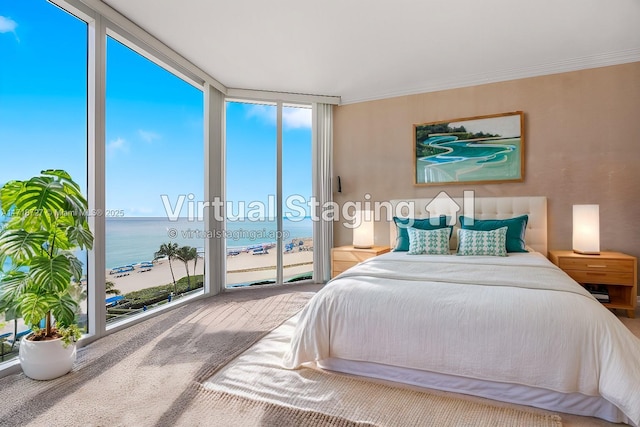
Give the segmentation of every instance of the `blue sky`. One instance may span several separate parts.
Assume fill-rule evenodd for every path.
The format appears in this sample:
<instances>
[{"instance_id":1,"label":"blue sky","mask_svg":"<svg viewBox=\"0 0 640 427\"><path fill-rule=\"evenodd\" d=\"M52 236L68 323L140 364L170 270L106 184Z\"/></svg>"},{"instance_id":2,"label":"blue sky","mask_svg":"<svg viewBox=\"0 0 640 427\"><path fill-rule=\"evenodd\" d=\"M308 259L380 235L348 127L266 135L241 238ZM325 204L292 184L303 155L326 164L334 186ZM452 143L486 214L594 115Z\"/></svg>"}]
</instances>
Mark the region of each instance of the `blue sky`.
<instances>
[{"instance_id":1,"label":"blue sky","mask_svg":"<svg viewBox=\"0 0 640 427\"><path fill-rule=\"evenodd\" d=\"M86 51L86 24L43 0L0 0L0 154L0 184L12 179L26 179L48 168L64 168L85 187L86 173ZM203 95L200 90L183 81L112 39L107 40L107 126L106 135L107 209L124 211L126 216L160 216L164 214L160 194L167 194L172 201L182 194L195 194L197 200L202 200L204 175L203 118ZM265 201L268 194L275 194L275 106L229 103L227 107L227 194L230 200ZM311 190L311 109L285 108L283 130L284 194L299 194L309 197Z\"/></svg>"}]
</instances>

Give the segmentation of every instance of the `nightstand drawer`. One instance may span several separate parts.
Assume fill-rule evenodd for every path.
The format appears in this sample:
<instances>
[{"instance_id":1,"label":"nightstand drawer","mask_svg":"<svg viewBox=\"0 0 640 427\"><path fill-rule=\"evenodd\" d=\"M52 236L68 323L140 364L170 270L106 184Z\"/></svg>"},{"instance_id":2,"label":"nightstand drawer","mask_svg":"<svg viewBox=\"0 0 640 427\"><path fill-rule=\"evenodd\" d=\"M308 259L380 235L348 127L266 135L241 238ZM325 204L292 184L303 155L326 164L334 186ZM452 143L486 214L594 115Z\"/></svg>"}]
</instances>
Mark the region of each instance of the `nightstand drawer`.
<instances>
[{"instance_id":1,"label":"nightstand drawer","mask_svg":"<svg viewBox=\"0 0 640 427\"><path fill-rule=\"evenodd\" d=\"M376 255L373 253L364 253L360 252L344 251L337 250L333 252L333 260L340 262L344 261L345 262L349 262L353 265Z\"/></svg>"},{"instance_id":2,"label":"nightstand drawer","mask_svg":"<svg viewBox=\"0 0 640 427\"><path fill-rule=\"evenodd\" d=\"M570 270L568 269L564 271L575 280L580 283L597 284L612 284L632 286L634 285L634 277L633 273L627 273L611 271L597 271L599 270L586 271Z\"/></svg>"},{"instance_id":3,"label":"nightstand drawer","mask_svg":"<svg viewBox=\"0 0 640 427\"><path fill-rule=\"evenodd\" d=\"M634 262L631 260L621 260L602 258L604 259L581 259L561 257L559 261L559 267L564 270L598 271L617 272L623 272L631 274L634 268Z\"/></svg>"},{"instance_id":4,"label":"nightstand drawer","mask_svg":"<svg viewBox=\"0 0 640 427\"><path fill-rule=\"evenodd\" d=\"M332 267L334 271L339 271L341 272L346 270L354 266L359 262L355 261L339 261L334 259L333 267Z\"/></svg>"}]
</instances>

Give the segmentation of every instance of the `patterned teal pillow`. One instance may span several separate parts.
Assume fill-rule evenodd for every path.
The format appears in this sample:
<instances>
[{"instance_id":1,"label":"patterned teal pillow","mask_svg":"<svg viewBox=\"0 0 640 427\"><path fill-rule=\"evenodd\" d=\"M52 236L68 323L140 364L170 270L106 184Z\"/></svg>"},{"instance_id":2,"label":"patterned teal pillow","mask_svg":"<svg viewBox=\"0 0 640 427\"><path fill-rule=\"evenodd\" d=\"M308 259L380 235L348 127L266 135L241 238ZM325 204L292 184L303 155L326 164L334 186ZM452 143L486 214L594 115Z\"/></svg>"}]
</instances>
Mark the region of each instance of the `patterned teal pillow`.
<instances>
[{"instance_id":1,"label":"patterned teal pillow","mask_svg":"<svg viewBox=\"0 0 640 427\"><path fill-rule=\"evenodd\" d=\"M449 255L450 251L449 247L450 229L449 227L432 230L424 230L411 227L407 228L409 239L409 247L408 254L411 255L423 254L438 255Z\"/></svg>"},{"instance_id":2,"label":"patterned teal pillow","mask_svg":"<svg viewBox=\"0 0 640 427\"><path fill-rule=\"evenodd\" d=\"M460 219L461 228L466 229L484 231L494 230L506 226L507 228L506 246L507 252L527 252L525 240L525 234L528 221L528 215L522 215L511 219L493 220L478 220L473 218L461 216Z\"/></svg>"},{"instance_id":3,"label":"patterned teal pillow","mask_svg":"<svg viewBox=\"0 0 640 427\"><path fill-rule=\"evenodd\" d=\"M409 251L409 238L407 230L410 227L425 230L431 230L446 227L450 217L441 215L438 217L419 219L413 218L404 218L394 217L393 219L395 223L397 232L396 246L393 251ZM451 235L453 227L449 226L450 235Z\"/></svg>"},{"instance_id":4,"label":"patterned teal pillow","mask_svg":"<svg viewBox=\"0 0 640 427\"><path fill-rule=\"evenodd\" d=\"M458 240L458 255L473 256L477 256L482 255L487 256L507 256L506 244L507 226L488 231L483 231L464 229L459 229Z\"/></svg>"}]
</instances>

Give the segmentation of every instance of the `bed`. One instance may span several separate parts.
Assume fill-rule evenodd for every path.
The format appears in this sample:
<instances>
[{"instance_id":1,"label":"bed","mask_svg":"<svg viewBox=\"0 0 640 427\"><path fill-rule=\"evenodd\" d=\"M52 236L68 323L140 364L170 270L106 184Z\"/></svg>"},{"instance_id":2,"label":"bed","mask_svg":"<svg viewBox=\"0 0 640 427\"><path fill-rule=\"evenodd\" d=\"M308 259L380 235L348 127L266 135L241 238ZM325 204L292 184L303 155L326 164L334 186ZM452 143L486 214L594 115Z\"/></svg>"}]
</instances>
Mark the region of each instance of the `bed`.
<instances>
[{"instance_id":1,"label":"bed","mask_svg":"<svg viewBox=\"0 0 640 427\"><path fill-rule=\"evenodd\" d=\"M369 259L336 277L317 293L302 312L283 363L286 368L298 368L314 362L319 368L466 394L635 425L640 425L640 342L615 316L561 270L547 260L546 201L545 197L513 197L509 198L477 198L471 202L462 200L434 202L422 199L411 200L415 218L444 215L449 219L473 212L476 219L505 219L527 215L526 234L526 251L499 256L411 255L406 252L393 252ZM452 232L452 246L457 246L457 225ZM391 242L395 241L396 226L392 226ZM394 207L407 201L394 200ZM467 233L459 237L467 244Z\"/></svg>"}]
</instances>

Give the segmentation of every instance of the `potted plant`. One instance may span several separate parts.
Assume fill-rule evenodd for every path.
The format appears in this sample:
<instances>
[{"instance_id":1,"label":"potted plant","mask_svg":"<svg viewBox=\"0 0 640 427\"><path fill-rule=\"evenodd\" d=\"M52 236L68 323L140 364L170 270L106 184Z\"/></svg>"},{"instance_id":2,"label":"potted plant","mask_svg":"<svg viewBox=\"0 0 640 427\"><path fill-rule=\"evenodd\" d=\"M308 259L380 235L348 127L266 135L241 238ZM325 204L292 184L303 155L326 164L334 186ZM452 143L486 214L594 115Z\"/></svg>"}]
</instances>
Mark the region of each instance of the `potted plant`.
<instances>
[{"instance_id":1,"label":"potted plant","mask_svg":"<svg viewBox=\"0 0 640 427\"><path fill-rule=\"evenodd\" d=\"M33 332L22 338L19 350L19 356L23 372L33 379L52 379L70 372L75 360L75 341L82 335L76 323L79 303L74 297L75 284L81 280L82 264L74 253L78 250L91 249L93 244L93 235L89 229L86 215L88 210L87 202L79 187L67 172L60 170L46 170L26 181L9 181L0 190L0 211L7 219L0 233L0 266L8 256L12 265L0 280L0 313L12 310L20 315Z\"/></svg>"}]
</instances>

